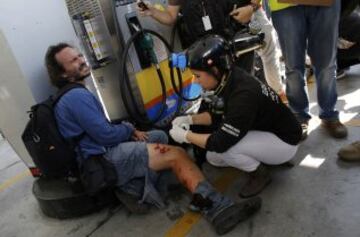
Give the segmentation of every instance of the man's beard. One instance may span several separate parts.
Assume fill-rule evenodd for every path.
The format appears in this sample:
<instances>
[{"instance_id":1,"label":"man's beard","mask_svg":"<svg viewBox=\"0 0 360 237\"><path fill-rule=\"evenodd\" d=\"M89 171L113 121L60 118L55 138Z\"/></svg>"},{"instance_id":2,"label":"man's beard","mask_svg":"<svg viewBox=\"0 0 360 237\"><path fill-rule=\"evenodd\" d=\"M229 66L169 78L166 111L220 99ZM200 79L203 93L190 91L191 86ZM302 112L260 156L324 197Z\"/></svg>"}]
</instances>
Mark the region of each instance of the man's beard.
<instances>
[{"instance_id":1,"label":"man's beard","mask_svg":"<svg viewBox=\"0 0 360 237\"><path fill-rule=\"evenodd\" d=\"M87 74L83 75L80 76L79 74L75 76L75 81L81 81L85 80L88 76L90 76L91 73L89 69L89 72ZM79 71L81 71L86 67L88 67L86 63L85 63L81 65L79 69Z\"/></svg>"},{"instance_id":2,"label":"man's beard","mask_svg":"<svg viewBox=\"0 0 360 237\"><path fill-rule=\"evenodd\" d=\"M74 79L74 81L80 82L78 81L83 81L88 77L89 77L91 73L89 72L90 73L81 76L77 75Z\"/></svg>"}]
</instances>

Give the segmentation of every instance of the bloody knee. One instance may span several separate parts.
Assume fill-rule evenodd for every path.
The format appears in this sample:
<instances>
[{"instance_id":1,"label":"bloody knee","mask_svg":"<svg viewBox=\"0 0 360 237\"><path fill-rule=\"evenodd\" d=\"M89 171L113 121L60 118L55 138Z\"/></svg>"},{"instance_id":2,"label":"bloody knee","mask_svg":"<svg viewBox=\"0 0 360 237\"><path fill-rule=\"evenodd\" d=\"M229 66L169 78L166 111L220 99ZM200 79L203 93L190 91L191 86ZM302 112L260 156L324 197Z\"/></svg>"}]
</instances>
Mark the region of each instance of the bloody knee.
<instances>
[{"instance_id":1,"label":"bloody knee","mask_svg":"<svg viewBox=\"0 0 360 237\"><path fill-rule=\"evenodd\" d=\"M180 147L173 146L172 148L171 146L172 152L172 157L171 161L175 166L178 163L183 163L184 160L190 160L190 158L184 149Z\"/></svg>"},{"instance_id":2,"label":"bloody knee","mask_svg":"<svg viewBox=\"0 0 360 237\"><path fill-rule=\"evenodd\" d=\"M156 151L161 154L165 154L169 152L170 150L171 152L171 148L170 146L158 143L157 143L154 148L155 150Z\"/></svg>"}]
</instances>

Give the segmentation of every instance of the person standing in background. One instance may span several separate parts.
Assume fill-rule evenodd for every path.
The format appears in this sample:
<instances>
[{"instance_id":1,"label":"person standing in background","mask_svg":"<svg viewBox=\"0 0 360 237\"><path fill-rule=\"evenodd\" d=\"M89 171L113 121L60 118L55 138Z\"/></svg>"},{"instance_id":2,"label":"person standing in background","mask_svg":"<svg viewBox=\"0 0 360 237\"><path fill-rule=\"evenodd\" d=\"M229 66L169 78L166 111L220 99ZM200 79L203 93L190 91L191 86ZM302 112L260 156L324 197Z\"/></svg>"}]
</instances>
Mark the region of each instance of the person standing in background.
<instances>
[{"instance_id":1,"label":"person standing in background","mask_svg":"<svg viewBox=\"0 0 360 237\"><path fill-rule=\"evenodd\" d=\"M316 6L317 3L322 1L313 1L311 5L301 5L301 0L280 0L292 3L279 3L279 0L269 0L273 24L278 34L280 44L284 58L286 67L286 94L288 98L290 107L302 125L303 131L302 137L304 140L307 136L308 123L311 118L309 111L309 99L304 75L305 71L305 58L306 52L310 56L314 69L317 87L317 99L319 107L319 116L322 121L321 125L326 129L330 136L337 138L345 138L347 135L347 129L339 120L339 114L335 107L337 99L336 78L336 60L338 33L338 26L340 14L340 0L335 0L326 6ZM254 0L253 1L260 2L260 0Z\"/></svg>"},{"instance_id":2,"label":"person standing in background","mask_svg":"<svg viewBox=\"0 0 360 237\"><path fill-rule=\"evenodd\" d=\"M286 95L281 81L280 60L279 54L278 43L276 32L273 26L267 17L265 12L261 7L260 3L248 1L247 5L238 8L234 8L230 13L230 16L239 23L243 24L247 24L251 22L255 24L259 24L260 30L266 34L264 40L265 44L263 48L255 51L260 57L262 61L265 77L267 84L277 92L284 103L287 103ZM233 0L233 5L236 6L236 1Z\"/></svg>"}]
</instances>

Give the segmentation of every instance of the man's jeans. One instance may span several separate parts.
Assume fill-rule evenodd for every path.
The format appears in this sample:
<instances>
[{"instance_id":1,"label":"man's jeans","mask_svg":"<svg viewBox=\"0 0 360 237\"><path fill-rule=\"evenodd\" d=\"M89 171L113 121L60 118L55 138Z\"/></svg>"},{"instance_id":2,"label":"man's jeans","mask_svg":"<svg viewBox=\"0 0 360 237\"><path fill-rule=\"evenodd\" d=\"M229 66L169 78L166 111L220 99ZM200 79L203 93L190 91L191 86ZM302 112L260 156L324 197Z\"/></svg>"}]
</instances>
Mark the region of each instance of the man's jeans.
<instances>
[{"instance_id":1,"label":"man's jeans","mask_svg":"<svg viewBox=\"0 0 360 237\"><path fill-rule=\"evenodd\" d=\"M272 16L273 24L278 34L280 44L285 61L286 67L286 92L289 102L290 107L298 118L300 122L307 122L311 117L309 113L309 102L306 84L304 76L305 68L305 58L306 52L310 56L316 77L317 91L317 97L320 110L319 116L321 119L332 120L338 119L338 113L335 109L335 105L337 100L336 83L336 48L338 36L338 26L340 11L340 0L335 0L331 7L320 7L299 5L281 10L272 12Z\"/></svg>"}]
</instances>

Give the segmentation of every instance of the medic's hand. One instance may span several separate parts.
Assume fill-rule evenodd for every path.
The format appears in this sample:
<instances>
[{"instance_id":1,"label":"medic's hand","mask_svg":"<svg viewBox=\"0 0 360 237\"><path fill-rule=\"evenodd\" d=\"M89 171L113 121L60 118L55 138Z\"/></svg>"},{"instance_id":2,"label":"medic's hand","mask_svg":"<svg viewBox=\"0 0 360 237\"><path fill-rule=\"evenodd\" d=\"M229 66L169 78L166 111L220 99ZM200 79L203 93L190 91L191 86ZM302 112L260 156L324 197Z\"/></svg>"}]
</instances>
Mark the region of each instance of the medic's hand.
<instances>
[{"instance_id":1,"label":"medic's hand","mask_svg":"<svg viewBox=\"0 0 360 237\"><path fill-rule=\"evenodd\" d=\"M147 133L142 131L136 130L135 130L132 137L135 141L147 141L148 137Z\"/></svg>"},{"instance_id":2,"label":"medic's hand","mask_svg":"<svg viewBox=\"0 0 360 237\"><path fill-rule=\"evenodd\" d=\"M249 23L253 14L253 7L249 5L248 6L240 7L241 8L236 8L228 14L231 16L238 22L244 24Z\"/></svg>"},{"instance_id":3,"label":"medic's hand","mask_svg":"<svg viewBox=\"0 0 360 237\"><path fill-rule=\"evenodd\" d=\"M190 115L186 115L188 116L180 116L176 118L172 121L172 125L175 126L182 126L180 127L185 126L186 128L186 125L192 125L193 123L192 116Z\"/></svg>"},{"instance_id":4,"label":"medic's hand","mask_svg":"<svg viewBox=\"0 0 360 237\"><path fill-rule=\"evenodd\" d=\"M141 16L152 16L154 12L154 8L149 1L137 1L137 5L136 6L138 11ZM146 6L142 7L143 3Z\"/></svg>"},{"instance_id":5,"label":"medic's hand","mask_svg":"<svg viewBox=\"0 0 360 237\"><path fill-rule=\"evenodd\" d=\"M186 138L186 136L188 132L188 130L184 130L186 129L179 127L181 126L174 125L170 131L169 132L170 136L174 139L173 140L181 144L185 142L186 143L190 143Z\"/></svg>"}]
</instances>

